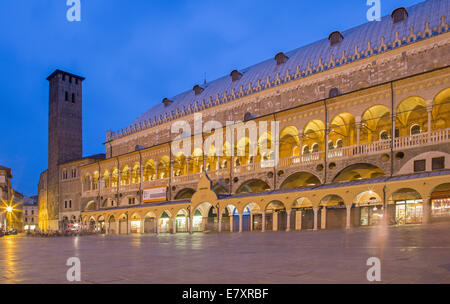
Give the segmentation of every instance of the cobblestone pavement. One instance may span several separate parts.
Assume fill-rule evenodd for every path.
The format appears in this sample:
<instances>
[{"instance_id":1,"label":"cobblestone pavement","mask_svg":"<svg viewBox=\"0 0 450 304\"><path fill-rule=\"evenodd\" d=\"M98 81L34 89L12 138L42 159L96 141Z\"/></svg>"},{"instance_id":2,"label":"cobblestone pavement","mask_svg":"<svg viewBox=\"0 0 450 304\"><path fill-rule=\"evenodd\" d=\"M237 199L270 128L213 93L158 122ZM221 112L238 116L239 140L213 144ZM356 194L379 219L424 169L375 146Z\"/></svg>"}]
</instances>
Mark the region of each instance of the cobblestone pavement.
<instances>
[{"instance_id":1,"label":"cobblestone pavement","mask_svg":"<svg viewBox=\"0 0 450 304\"><path fill-rule=\"evenodd\" d=\"M351 230L287 232L270 232L206 234L148 235L39 238L20 236L8 236L0 238L0 283L66 283L67 259L74 256L81 259L81 283L367 283L366 273L369 268L366 264L368 257L379 257L381 261L381 283L450 283L450 223L423 226L376 227Z\"/></svg>"}]
</instances>

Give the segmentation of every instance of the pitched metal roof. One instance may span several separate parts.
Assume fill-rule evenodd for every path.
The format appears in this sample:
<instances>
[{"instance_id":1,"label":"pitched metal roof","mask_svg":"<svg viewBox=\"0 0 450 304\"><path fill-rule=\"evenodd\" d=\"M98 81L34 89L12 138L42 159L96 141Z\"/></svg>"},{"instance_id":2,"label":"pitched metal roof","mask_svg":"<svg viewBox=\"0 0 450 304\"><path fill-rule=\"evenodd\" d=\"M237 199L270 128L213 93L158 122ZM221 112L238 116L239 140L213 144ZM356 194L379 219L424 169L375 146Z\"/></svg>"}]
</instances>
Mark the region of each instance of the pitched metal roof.
<instances>
[{"instance_id":1,"label":"pitched metal roof","mask_svg":"<svg viewBox=\"0 0 450 304\"><path fill-rule=\"evenodd\" d=\"M450 9L450 0L429 0L407 8L409 17L404 21L394 24L390 15L382 17L380 21L373 21L342 32L344 40L336 45L330 47L330 41L326 38L286 53L289 58L286 63L278 65L273 58L241 70L242 78L233 82L229 75L202 85L205 90L196 96L192 89L168 99L173 101L170 105L166 106L160 102L135 120L129 128L107 135L107 140L112 140L178 117L257 92L266 88L278 85L324 71L351 62L368 57L448 31L448 26L442 26L442 17L448 20ZM345 51L345 61L340 59ZM233 91L240 96L232 96ZM335 63L330 62L333 55ZM356 48L359 53L354 53ZM384 44L381 43L384 36ZM398 38L395 36L398 31ZM371 46L369 50L369 41Z\"/></svg>"}]
</instances>

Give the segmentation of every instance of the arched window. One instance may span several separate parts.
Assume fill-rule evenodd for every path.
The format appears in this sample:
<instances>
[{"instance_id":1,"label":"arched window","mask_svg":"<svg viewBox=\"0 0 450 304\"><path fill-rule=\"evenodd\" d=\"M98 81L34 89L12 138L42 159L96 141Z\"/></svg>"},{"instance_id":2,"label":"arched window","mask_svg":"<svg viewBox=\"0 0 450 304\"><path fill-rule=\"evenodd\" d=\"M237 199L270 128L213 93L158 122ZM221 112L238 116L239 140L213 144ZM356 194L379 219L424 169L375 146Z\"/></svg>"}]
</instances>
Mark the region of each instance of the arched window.
<instances>
[{"instance_id":1,"label":"arched window","mask_svg":"<svg viewBox=\"0 0 450 304\"><path fill-rule=\"evenodd\" d=\"M305 145L303 148L303 154L309 154L310 152L308 145Z\"/></svg>"},{"instance_id":2,"label":"arched window","mask_svg":"<svg viewBox=\"0 0 450 304\"><path fill-rule=\"evenodd\" d=\"M330 140L328 143L328 148L329 150L333 150L335 148L333 142Z\"/></svg>"},{"instance_id":3,"label":"arched window","mask_svg":"<svg viewBox=\"0 0 450 304\"><path fill-rule=\"evenodd\" d=\"M315 153L319 152L319 145L316 143L314 143L312 147L312 152Z\"/></svg>"},{"instance_id":4,"label":"arched window","mask_svg":"<svg viewBox=\"0 0 450 304\"><path fill-rule=\"evenodd\" d=\"M389 136L387 131L385 130L384 130L380 132L380 138L381 140L385 140L389 139Z\"/></svg>"},{"instance_id":5,"label":"arched window","mask_svg":"<svg viewBox=\"0 0 450 304\"><path fill-rule=\"evenodd\" d=\"M342 139L338 139L336 142L336 148L342 148L343 147L343 143Z\"/></svg>"},{"instance_id":6,"label":"arched window","mask_svg":"<svg viewBox=\"0 0 450 304\"><path fill-rule=\"evenodd\" d=\"M419 125L416 124L412 126L410 130L410 134L413 135L419 134L421 133L421 129Z\"/></svg>"}]
</instances>

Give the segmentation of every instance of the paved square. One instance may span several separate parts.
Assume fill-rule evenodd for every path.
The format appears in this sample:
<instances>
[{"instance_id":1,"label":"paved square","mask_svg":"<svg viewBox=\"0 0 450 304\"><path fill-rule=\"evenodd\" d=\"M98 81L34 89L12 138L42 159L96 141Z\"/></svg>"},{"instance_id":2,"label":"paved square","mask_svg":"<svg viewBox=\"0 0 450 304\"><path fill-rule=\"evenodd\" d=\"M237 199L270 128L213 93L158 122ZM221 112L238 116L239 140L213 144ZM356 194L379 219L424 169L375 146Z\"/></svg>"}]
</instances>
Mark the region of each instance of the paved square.
<instances>
[{"instance_id":1,"label":"paved square","mask_svg":"<svg viewBox=\"0 0 450 304\"><path fill-rule=\"evenodd\" d=\"M424 226L376 227L351 230L287 232L201 234L106 236L39 238L12 236L0 238L0 283L66 283L67 259L74 256L81 259L81 278L83 283L367 283L366 273L369 268L366 264L368 257L380 257L382 283L450 283L450 223Z\"/></svg>"}]
</instances>

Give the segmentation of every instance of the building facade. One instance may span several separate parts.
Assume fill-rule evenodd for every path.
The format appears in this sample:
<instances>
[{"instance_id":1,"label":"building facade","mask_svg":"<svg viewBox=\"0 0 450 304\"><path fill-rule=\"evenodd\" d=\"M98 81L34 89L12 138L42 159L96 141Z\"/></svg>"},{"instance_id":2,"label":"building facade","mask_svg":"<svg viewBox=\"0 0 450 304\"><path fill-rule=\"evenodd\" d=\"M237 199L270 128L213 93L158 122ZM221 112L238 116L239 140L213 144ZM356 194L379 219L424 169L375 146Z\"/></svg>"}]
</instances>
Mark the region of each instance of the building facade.
<instances>
[{"instance_id":1,"label":"building facade","mask_svg":"<svg viewBox=\"0 0 450 304\"><path fill-rule=\"evenodd\" d=\"M24 200L22 209L23 215L23 230L26 231L34 231L38 226L39 221L38 218L38 197L36 196L32 196L34 197L29 197L25 199Z\"/></svg>"},{"instance_id":2,"label":"building facade","mask_svg":"<svg viewBox=\"0 0 450 304\"><path fill-rule=\"evenodd\" d=\"M328 38L287 53L279 52L274 58L245 69L232 71L230 75L202 85L195 85L193 89L163 101L146 112L126 129L115 132L107 131L106 158L80 166L81 199L80 207L83 228L108 233L143 233L211 231L256 231L348 228L376 224L384 221L393 224L425 223L450 219L450 143L450 54L448 25L450 2L446 0L430 0L408 8L398 8L378 22L372 22L344 32L332 32ZM178 129L187 125L181 136Z\"/></svg>"},{"instance_id":3,"label":"building facade","mask_svg":"<svg viewBox=\"0 0 450 304\"><path fill-rule=\"evenodd\" d=\"M11 180L13 177L11 169L0 165L0 231L5 231L9 229L15 229L20 232L21 232L23 228L22 221L23 217L22 210L22 206L24 198L23 194L14 190L11 184Z\"/></svg>"}]
</instances>

